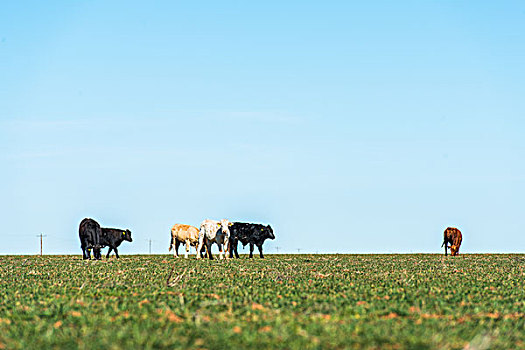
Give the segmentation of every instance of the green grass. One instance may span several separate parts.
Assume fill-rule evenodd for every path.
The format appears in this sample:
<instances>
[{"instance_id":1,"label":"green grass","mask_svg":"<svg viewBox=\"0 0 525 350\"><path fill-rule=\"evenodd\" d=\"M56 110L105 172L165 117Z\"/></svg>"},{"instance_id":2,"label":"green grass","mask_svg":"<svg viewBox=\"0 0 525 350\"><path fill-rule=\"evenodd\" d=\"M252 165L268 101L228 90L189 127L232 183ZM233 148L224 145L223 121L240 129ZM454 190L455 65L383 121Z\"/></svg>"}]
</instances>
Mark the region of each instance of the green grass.
<instances>
[{"instance_id":1,"label":"green grass","mask_svg":"<svg viewBox=\"0 0 525 350\"><path fill-rule=\"evenodd\" d=\"M69 349L176 348L227 349L232 348L340 349L344 348L385 349L462 349L468 345L470 349L510 349L525 348L525 255L462 255L455 258L431 255L270 255L265 259L245 259L227 261L186 259L158 256L122 256L119 261L82 261L79 256L0 256L0 349L65 348ZM173 267L169 285L167 279Z\"/></svg>"}]
</instances>

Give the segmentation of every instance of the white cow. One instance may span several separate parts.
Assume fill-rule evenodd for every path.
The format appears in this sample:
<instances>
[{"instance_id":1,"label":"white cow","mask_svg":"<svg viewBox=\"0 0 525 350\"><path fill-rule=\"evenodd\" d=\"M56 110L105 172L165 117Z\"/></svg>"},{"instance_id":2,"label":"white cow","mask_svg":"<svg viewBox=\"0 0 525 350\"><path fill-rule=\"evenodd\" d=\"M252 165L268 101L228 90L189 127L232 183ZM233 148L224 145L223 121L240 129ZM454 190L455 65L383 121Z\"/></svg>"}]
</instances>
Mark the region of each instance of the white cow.
<instances>
[{"instance_id":1,"label":"white cow","mask_svg":"<svg viewBox=\"0 0 525 350\"><path fill-rule=\"evenodd\" d=\"M231 224L228 220L224 219L220 221L206 219L202 222L200 226L199 237L199 241L197 249L197 259L201 258L199 253L205 243L207 248L209 258L213 259L211 251L211 247L213 243L217 244L219 248L219 258L222 259L224 258L223 253L223 246L225 251L228 250L229 241L230 235L229 227Z\"/></svg>"}]
</instances>

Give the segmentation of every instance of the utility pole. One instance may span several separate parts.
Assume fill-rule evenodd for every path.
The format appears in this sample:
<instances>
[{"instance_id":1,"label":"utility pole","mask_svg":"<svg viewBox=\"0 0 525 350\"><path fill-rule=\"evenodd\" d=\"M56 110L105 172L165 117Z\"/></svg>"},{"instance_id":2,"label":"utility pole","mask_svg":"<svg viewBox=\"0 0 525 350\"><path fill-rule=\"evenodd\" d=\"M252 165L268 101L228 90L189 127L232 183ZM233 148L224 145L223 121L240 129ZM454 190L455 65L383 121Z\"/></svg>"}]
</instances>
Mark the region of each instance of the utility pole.
<instances>
[{"instance_id":1,"label":"utility pole","mask_svg":"<svg viewBox=\"0 0 525 350\"><path fill-rule=\"evenodd\" d=\"M149 253L151 256L151 249L153 240L151 239L146 239L146 241L148 241L149 249Z\"/></svg>"},{"instance_id":2,"label":"utility pole","mask_svg":"<svg viewBox=\"0 0 525 350\"><path fill-rule=\"evenodd\" d=\"M275 249L278 254L280 247L278 246L276 246Z\"/></svg>"},{"instance_id":3,"label":"utility pole","mask_svg":"<svg viewBox=\"0 0 525 350\"><path fill-rule=\"evenodd\" d=\"M298 254L299 254L301 249L299 248L297 248Z\"/></svg>"},{"instance_id":4,"label":"utility pole","mask_svg":"<svg viewBox=\"0 0 525 350\"><path fill-rule=\"evenodd\" d=\"M40 256L44 255L43 254L43 237L45 237L48 235L43 235L41 232L41 234L36 236L36 237L40 237Z\"/></svg>"}]
</instances>

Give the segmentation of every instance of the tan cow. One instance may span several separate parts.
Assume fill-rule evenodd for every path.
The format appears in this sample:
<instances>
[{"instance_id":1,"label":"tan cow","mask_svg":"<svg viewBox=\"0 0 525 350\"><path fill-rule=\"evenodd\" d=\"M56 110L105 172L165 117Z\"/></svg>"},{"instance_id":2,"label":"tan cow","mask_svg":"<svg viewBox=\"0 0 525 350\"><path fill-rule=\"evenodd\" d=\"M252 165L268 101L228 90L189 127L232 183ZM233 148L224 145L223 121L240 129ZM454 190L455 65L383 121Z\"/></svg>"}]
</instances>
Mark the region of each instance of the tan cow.
<instances>
[{"instance_id":1,"label":"tan cow","mask_svg":"<svg viewBox=\"0 0 525 350\"><path fill-rule=\"evenodd\" d=\"M179 257L178 250L179 246L181 243L185 244L186 250L185 257L187 258L190 250L190 246L197 248L199 241L199 230L195 227L189 225L179 224L175 224L171 229L171 241L170 245L169 250L174 250L174 257Z\"/></svg>"},{"instance_id":2,"label":"tan cow","mask_svg":"<svg viewBox=\"0 0 525 350\"><path fill-rule=\"evenodd\" d=\"M459 254L459 249L462 242L462 235L460 230L456 228L450 227L448 227L444 232L444 240L442 246L442 247L445 246L445 257L447 254L447 248L450 248L451 254L453 256L455 256ZM450 246L447 245L450 243Z\"/></svg>"}]
</instances>

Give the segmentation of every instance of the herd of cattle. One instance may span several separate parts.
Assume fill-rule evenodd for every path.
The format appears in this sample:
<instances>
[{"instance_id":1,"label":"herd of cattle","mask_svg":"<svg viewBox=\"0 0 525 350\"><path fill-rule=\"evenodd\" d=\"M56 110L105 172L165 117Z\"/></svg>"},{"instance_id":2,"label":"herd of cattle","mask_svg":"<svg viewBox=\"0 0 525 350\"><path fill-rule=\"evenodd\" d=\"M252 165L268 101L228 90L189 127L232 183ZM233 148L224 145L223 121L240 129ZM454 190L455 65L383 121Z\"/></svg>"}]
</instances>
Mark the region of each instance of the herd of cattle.
<instances>
[{"instance_id":1,"label":"herd of cattle","mask_svg":"<svg viewBox=\"0 0 525 350\"><path fill-rule=\"evenodd\" d=\"M213 260L211 248L214 243L219 246L219 257L239 258L237 247L240 241L245 247L248 243L250 247L250 258L253 257L254 246L257 246L261 258L264 258L262 245L266 239L275 239L272 227L267 225L237 222L230 222L225 219L218 221L206 219L202 222L199 229L190 225L176 224L171 228L171 241L169 249L174 251L174 256L178 257L178 249L181 243L187 247L185 257L187 257L191 246L195 247L197 260L205 255ZM109 248L106 258L110 256L112 249L118 259L118 246L125 240L132 243L131 232L127 230L101 227L94 219L86 218L81 221L79 228L79 236L84 259L91 259L91 249L94 259L101 260L101 249L108 246Z\"/></svg>"},{"instance_id":2,"label":"herd of cattle","mask_svg":"<svg viewBox=\"0 0 525 350\"><path fill-rule=\"evenodd\" d=\"M191 225L175 224L171 229L171 242L168 250L173 250L175 257L179 257L178 251L180 244L185 244L185 258L189 254L191 245L196 249L196 259L206 257L213 259L211 249L214 242L219 248L219 259L239 257L237 249L239 241L245 246L249 244L250 251L249 258L253 257L254 246L257 246L261 258L264 258L262 245L266 239L275 239L272 227L267 225L237 222L231 222L225 219L219 221L206 219L202 222L199 229ZM128 229L103 228L94 219L86 218L81 221L79 228L79 236L84 259L91 259L91 250L93 250L93 257L97 260L101 259L101 249L107 246L109 250L105 258L109 258L112 249L118 259L118 247L124 240L132 242L131 233ZM459 249L462 242L462 234L458 228L448 227L444 232L443 246L445 247L445 257L449 248L451 255L455 256L459 254Z\"/></svg>"}]
</instances>

